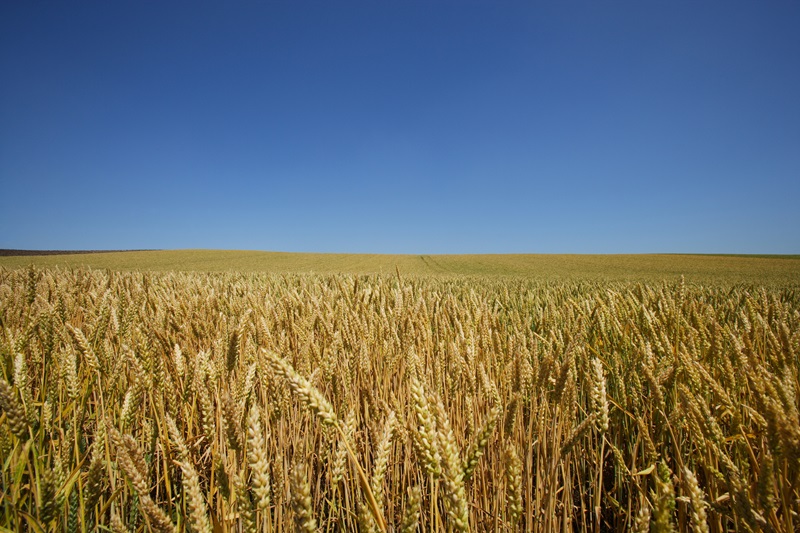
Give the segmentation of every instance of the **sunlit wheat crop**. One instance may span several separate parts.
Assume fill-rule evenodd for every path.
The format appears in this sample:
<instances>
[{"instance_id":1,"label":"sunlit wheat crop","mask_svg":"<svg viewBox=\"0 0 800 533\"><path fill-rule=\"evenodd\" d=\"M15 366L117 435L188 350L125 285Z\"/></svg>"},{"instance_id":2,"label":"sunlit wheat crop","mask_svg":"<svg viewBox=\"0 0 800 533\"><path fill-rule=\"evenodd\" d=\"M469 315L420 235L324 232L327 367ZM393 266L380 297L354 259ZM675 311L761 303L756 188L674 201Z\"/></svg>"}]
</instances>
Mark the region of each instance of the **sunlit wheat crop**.
<instances>
[{"instance_id":1,"label":"sunlit wheat crop","mask_svg":"<svg viewBox=\"0 0 800 533\"><path fill-rule=\"evenodd\" d=\"M797 531L800 526L800 383L800 293L791 288L673 282L529 281L518 279L327 274L138 273L0 268L0 484L0 526L13 531L561 531Z\"/></svg>"}]
</instances>

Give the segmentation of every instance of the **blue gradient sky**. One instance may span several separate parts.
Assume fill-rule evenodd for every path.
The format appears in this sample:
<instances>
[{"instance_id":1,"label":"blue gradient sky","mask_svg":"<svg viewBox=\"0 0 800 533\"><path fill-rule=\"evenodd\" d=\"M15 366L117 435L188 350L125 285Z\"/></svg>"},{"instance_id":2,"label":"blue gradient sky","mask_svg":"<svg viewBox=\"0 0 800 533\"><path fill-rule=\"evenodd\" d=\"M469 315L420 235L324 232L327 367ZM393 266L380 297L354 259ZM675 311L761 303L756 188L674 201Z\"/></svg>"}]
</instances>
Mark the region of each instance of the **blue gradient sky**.
<instances>
[{"instance_id":1,"label":"blue gradient sky","mask_svg":"<svg viewBox=\"0 0 800 533\"><path fill-rule=\"evenodd\" d=\"M800 3L795 1L545 2L403 2L1 2L0 13L0 247L53 249L208 248L335 252L434 253L636 253L643 252L800 253Z\"/></svg>"}]
</instances>

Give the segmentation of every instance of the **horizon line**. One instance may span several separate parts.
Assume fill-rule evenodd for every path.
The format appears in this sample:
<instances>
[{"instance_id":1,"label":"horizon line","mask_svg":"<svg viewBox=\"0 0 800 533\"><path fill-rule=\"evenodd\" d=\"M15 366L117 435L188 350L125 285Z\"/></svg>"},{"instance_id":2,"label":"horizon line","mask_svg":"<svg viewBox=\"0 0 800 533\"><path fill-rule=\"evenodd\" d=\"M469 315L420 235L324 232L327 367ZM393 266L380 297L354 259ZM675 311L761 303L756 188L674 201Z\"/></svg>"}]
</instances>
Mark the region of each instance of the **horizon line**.
<instances>
[{"instance_id":1,"label":"horizon line","mask_svg":"<svg viewBox=\"0 0 800 533\"><path fill-rule=\"evenodd\" d=\"M560 255L575 256L618 256L629 255L633 256L656 255L709 256L760 257L800 259L800 254L772 253L703 252L580 252L489 252L467 253L402 253L380 252L329 252L265 250L257 249L199 248L151 248L129 249L30 249L0 248L0 257L93 254L118 253L153 252L205 251L220 252L241 252L310 255L358 255L381 256L525 256L556 256Z\"/></svg>"}]
</instances>

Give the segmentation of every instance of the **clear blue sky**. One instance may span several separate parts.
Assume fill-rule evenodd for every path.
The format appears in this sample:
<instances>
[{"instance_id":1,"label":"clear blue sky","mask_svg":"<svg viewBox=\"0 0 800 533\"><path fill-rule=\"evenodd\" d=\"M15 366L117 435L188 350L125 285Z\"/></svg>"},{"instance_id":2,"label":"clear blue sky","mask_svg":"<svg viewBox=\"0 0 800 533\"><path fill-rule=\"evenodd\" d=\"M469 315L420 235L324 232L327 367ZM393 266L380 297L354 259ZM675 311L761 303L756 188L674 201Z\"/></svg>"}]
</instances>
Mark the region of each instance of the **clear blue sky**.
<instances>
[{"instance_id":1,"label":"clear blue sky","mask_svg":"<svg viewBox=\"0 0 800 533\"><path fill-rule=\"evenodd\" d=\"M337 252L434 253L631 253L647 252L800 253L800 1L604 1L496 2L452 1L287 2L108 1L96 2L0 2L0 248L78 249L207 248Z\"/></svg>"}]
</instances>

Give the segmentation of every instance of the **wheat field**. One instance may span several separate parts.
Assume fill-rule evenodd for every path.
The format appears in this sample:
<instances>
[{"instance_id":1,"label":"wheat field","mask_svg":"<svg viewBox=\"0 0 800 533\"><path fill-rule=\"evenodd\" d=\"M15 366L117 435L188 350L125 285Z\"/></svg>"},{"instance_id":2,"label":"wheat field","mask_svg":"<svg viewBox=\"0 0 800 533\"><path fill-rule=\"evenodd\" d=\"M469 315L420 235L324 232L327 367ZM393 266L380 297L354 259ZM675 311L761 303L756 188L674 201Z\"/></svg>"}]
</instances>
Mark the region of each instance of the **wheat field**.
<instances>
[{"instance_id":1,"label":"wheat field","mask_svg":"<svg viewBox=\"0 0 800 533\"><path fill-rule=\"evenodd\" d=\"M625 255L524 254L428 255L355 254L298 253L228 250L179 250L139 251L45 255L3 255L0 249L0 266L12 269L25 268L32 265L38 268L82 269L151 272L189 272L341 274L365 274L392 275L398 271L404 275L431 277L458 277L463 276L521 278L542 281L650 281L677 280L683 275L687 281L714 285L736 283L784 287L788 285L800 286L800 256L757 256L652 254Z\"/></svg>"},{"instance_id":2,"label":"wheat field","mask_svg":"<svg viewBox=\"0 0 800 533\"><path fill-rule=\"evenodd\" d=\"M800 383L800 295L795 284L705 283L688 280L533 279L498 276L426 276L389 272L370 274L143 272L31 267L0 271L0 459L0 527L9 531L265 531L714 531L797 531L800 526Z\"/></svg>"}]
</instances>

